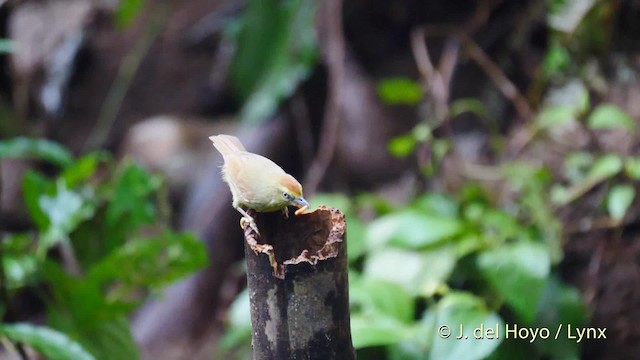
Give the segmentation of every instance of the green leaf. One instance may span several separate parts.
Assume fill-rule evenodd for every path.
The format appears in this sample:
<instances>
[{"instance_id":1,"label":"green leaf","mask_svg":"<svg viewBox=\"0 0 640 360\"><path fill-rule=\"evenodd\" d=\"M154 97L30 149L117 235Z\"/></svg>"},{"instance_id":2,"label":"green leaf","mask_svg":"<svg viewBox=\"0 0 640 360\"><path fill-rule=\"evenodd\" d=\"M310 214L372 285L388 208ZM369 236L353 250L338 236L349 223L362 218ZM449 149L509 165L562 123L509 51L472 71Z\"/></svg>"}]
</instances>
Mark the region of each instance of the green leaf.
<instances>
[{"instance_id":1,"label":"green leaf","mask_svg":"<svg viewBox=\"0 0 640 360\"><path fill-rule=\"evenodd\" d=\"M466 98L453 101L449 106L449 113L451 117L455 117L467 112L472 113L481 118L487 117L487 111L486 107L482 102L477 99L473 98Z\"/></svg>"},{"instance_id":2,"label":"green leaf","mask_svg":"<svg viewBox=\"0 0 640 360\"><path fill-rule=\"evenodd\" d=\"M612 154L607 154L600 157L596 160L588 171L586 176L583 181L574 184L568 188L557 185L552 188L551 198L554 203L561 205L565 205L578 198L603 181L613 177L623 170L623 161L619 156Z\"/></svg>"},{"instance_id":3,"label":"green leaf","mask_svg":"<svg viewBox=\"0 0 640 360\"><path fill-rule=\"evenodd\" d=\"M622 159L618 156L613 154L606 154L597 159L594 163L589 172L587 176L589 181L595 182L599 182L612 177L620 172L623 168L623 163Z\"/></svg>"},{"instance_id":4,"label":"green leaf","mask_svg":"<svg viewBox=\"0 0 640 360\"><path fill-rule=\"evenodd\" d=\"M350 321L354 348L357 349L374 346L383 346L401 342L412 337L414 332L407 324L390 317L368 313L366 314L353 314Z\"/></svg>"},{"instance_id":5,"label":"green leaf","mask_svg":"<svg viewBox=\"0 0 640 360\"><path fill-rule=\"evenodd\" d=\"M423 94L423 89L416 81L406 78L398 77L396 78L388 78L379 82L377 86L377 92L380 97L386 104L395 105L413 105L417 104L422 100Z\"/></svg>"},{"instance_id":6,"label":"green leaf","mask_svg":"<svg viewBox=\"0 0 640 360\"><path fill-rule=\"evenodd\" d=\"M562 283L556 276L552 276L547 283L538 308L538 321L535 326L542 327L546 327L550 329L557 329L561 323L566 334L567 325L571 325L574 328L583 328L588 322L587 316L588 312L581 294L578 290ZM557 339L550 339L547 341L537 341L533 344L551 359L580 359L580 345L573 339L564 336Z\"/></svg>"},{"instance_id":7,"label":"green leaf","mask_svg":"<svg viewBox=\"0 0 640 360\"><path fill-rule=\"evenodd\" d=\"M348 236L347 247L348 245L347 255L350 262L351 262L357 259L366 252L367 247L366 244L366 226L358 217L350 215L345 215L348 231Z\"/></svg>"},{"instance_id":8,"label":"green leaf","mask_svg":"<svg viewBox=\"0 0 640 360\"><path fill-rule=\"evenodd\" d=\"M169 284L203 267L207 262L206 250L204 244L192 234L180 234L167 232L159 236L134 240L125 244L106 257L89 270L88 278L93 282L104 285L118 283L118 292L112 293L112 300L117 301L124 301L139 287L158 288Z\"/></svg>"},{"instance_id":9,"label":"green leaf","mask_svg":"<svg viewBox=\"0 0 640 360\"><path fill-rule=\"evenodd\" d=\"M248 290L246 289L239 294L238 294L229 308L227 315L228 326L220 342L221 350L225 353L234 348L243 345L248 345L250 348L252 332L252 328L250 314L250 300Z\"/></svg>"},{"instance_id":10,"label":"green leaf","mask_svg":"<svg viewBox=\"0 0 640 360\"><path fill-rule=\"evenodd\" d=\"M43 277L49 282L53 297L53 301L49 302L47 312L49 323L56 328L74 336L85 348L101 360L139 359L138 351L130 330L127 314L131 311L131 307L121 306L108 299L98 283L89 278L78 278L71 276L56 263L49 261L44 262Z\"/></svg>"},{"instance_id":11,"label":"green leaf","mask_svg":"<svg viewBox=\"0 0 640 360\"><path fill-rule=\"evenodd\" d=\"M108 205L106 216L107 224L111 226L122 226L118 221L122 220L127 224L125 228L134 228L139 225L149 223L153 221L155 217L156 211L154 204L149 198L159 187L161 183L161 179L151 175L139 166L130 163L126 163L123 170L115 182L115 189L111 200Z\"/></svg>"},{"instance_id":12,"label":"green leaf","mask_svg":"<svg viewBox=\"0 0 640 360\"><path fill-rule=\"evenodd\" d=\"M58 242L67 239L70 233L83 221L92 217L95 212L95 206L91 201L80 194L74 191L67 189L63 180L58 180L56 195L51 196L47 195L40 196L39 205L45 215L47 216L49 225L45 232L41 237L38 250L41 255Z\"/></svg>"},{"instance_id":13,"label":"green leaf","mask_svg":"<svg viewBox=\"0 0 640 360\"><path fill-rule=\"evenodd\" d=\"M0 54L7 54L13 52L15 47L13 41L12 41L8 39L0 39Z\"/></svg>"},{"instance_id":14,"label":"green leaf","mask_svg":"<svg viewBox=\"0 0 640 360\"><path fill-rule=\"evenodd\" d=\"M482 252L478 257L477 264L481 274L500 296L504 298L507 303L525 324L532 325L535 319L538 303L544 289L545 283L550 270L550 257L545 247L536 243L521 242L502 246Z\"/></svg>"},{"instance_id":15,"label":"green leaf","mask_svg":"<svg viewBox=\"0 0 640 360\"><path fill-rule=\"evenodd\" d=\"M34 139L21 137L8 140L0 141L0 159L5 158L14 158L41 159L62 167L70 166L73 162L73 156L69 151L57 143L44 139Z\"/></svg>"},{"instance_id":16,"label":"green leaf","mask_svg":"<svg viewBox=\"0 0 640 360\"><path fill-rule=\"evenodd\" d=\"M54 360L94 360L94 356L89 353L78 343L71 339L65 334L46 327L31 325L32 324L18 323L20 324L3 325L0 328L0 334L6 336L12 340L26 344L32 347L49 359Z\"/></svg>"},{"instance_id":17,"label":"green leaf","mask_svg":"<svg viewBox=\"0 0 640 360\"><path fill-rule=\"evenodd\" d=\"M399 285L411 294L429 297L446 287L446 282L454 268L457 259L454 245L448 245L420 253L412 251L390 248L380 249L368 257L364 266L363 274L373 279L384 280Z\"/></svg>"},{"instance_id":18,"label":"green leaf","mask_svg":"<svg viewBox=\"0 0 640 360\"><path fill-rule=\"evenodd\" d=\"M82 157L66 168L63 172L61 176L65 181L67 188L73 188L86 181L95 175L95 173L99 164L109 158L107 153L98 152L96 153L91 153Z\"/></svg>"},{"instance_id":19,"label":"green leaf","mask_svg":"<svg viewBox=\"0 0 640 360\"><path fill-rule=\"evenodd\" d=\"M33 221L41 232L44 232L49 226L49 219L40 206L40 200L41 196L55 193L55 184L39 174L30 170L25 173L22 182L22 189L25 203L30 216Z\"/></svg>"},{"instance_id":20,"label":"green leaf","mask_svg":"<svg viewBox=\"0 0 640 360\"><path fill-rule=\"evenodd\" d=\"M420 196L413 202L412 206L427 213L452 218L458 217L459 212L459 204L453 199L445 194L429 192Z\"/></svg>"},{"instance_id":21,"label":"green leaf","mask_svg":"<svg viewBox=\"0 0 640 360\"><path fill-rule=\"evenodd\" d=\"M539 115L535 118L535 124L538 128L542 130L550 128L554 126L558 126L569 122L575 120L575 112L573 108L569 106L565 105L558 105L554 106L545 107Z\"/></svg>"},{"instance_id":22,"label":"green leaf","mask_svg":"<svg viewBox=\"0 0 640 360\"><path fill-rule=\"evenodd\" d=\"M461 233L463 229L463 224L457 219L453 217L447 217L434 214L430 214L414 210L401 210L381 217L370 223L366 238L369 248L373 249L386 244L393 244L401 247L412 248L420 248L440 242L451 238Z\"/></svg>"},{"instance_id":23,"label":"green leaf","mask_svg":"<svg viewBox=\"0 0 640 360\"><path fill-rule=\"evenodd\" d=\"M625 168L625 172L628 177L634 180L640 180L640 157L631 157L626 159L624 166Z\"/></svg>"},{"instance_id":24,"label":"green leaf","mask_svg":"<svg viewBox=\"0 0 640 360\"><path fill-rule=\"evenodd\" d=\"M608 129L621 128L635 134L636 128L635 121L625 112L617 106L610 104L603 104L596 107L587 120L588 126L592 129Z\"/></svg>"},{"instance_id":25,"label":"green leaf","mask_svg":"<svg viewBox=\"0 0 640 360\"><path fill-rule=\"evenodd\" d=\"M564 164L564 170L566 178L572 183L576 183L582 181L586 178L588 170L593 162L593 154L586 152L572 152L566 156Z\"/></svg>"},{"instance_id":26,"label":"green leaf","mask_svg":"<svg viewBox=\"0 0 640 360\"><path fill-rule=\"evenodd\" d=\"M570 57L569 53L565 47L560 44L555 43L550 46L543 61L542 67L545 78L548 78L554 75L567 69L570 63Z\"/></svg>"},{"instance_id":27,"label":"green leaf","mask_svg":"<svg viewBox=\"0 0 640 360\"><path fill-rule=\"evenodd\" d=\"M6 279L6 284L8 289L17 289L25 286L34 281L38 268L37 260L33 254L23 254L21 255L5 255L0 258L1 262L0 265L3 266Z\"/></svg>"},{"instance_id":28,"label":"green leaf","mask_svg":"<svg viewBox=\"0 0 640 360\"><path fill-rule=\"evenodd\" d=\"M244 13L242 27L238 35L238 46L230 71L230 76L235 93L245 100L241 113L242 122L253 124L259 123L274 113L279 103L294 92L298 84L307 78L317 59L317 49L314 22L317 2L306 0L296 0L285 2L274 0L251 0Z\"/></svg>"},{"instance_id":29,"label":"green leaf","mask_svg":"<svg viewBox=\"0 0 640 360\"><path fill-rule=\"evenodd\" d=\"M622 185L615 185L609 192L607 199L607 209L612 219L617 222L622 221L626 214L635 197L635 189L632 185L624 184Z\"/></svg>"},{"instance_id":30,"label":"green leaf","mask_svg":"<svg viewBox=\"0 0 640 360\"><path fill-rule=\"evenodd\" d=\"M145 5L146 1L144 0L120 0L119 5L116 11L115 17L116 23L119 28L124 28L129 26L141 12Z\"/></svg>"},{"instance_id":31,"label":"green leaf","mask_svg":"<svg viewBox=\"0 0 640 360\"><path fill-rule=\"evenodd\" d=\"M128 359L135 360L140 359L138 348L134 340L130 329L129 322L126 316L120 316L115 319L103 320L99 318L95 318L95 323L90 324L89 328L80 334L83 345L95 354L98 359L103 360L115 360Z\"/></svg>"},{"instance_id":32,"label":"green leaf","mask_svg":"<svg viewBox=\"0 0 640 360\"><path fill-rule=\"evenodd\" d=\"M428 310L422 322L423 326L436 330L430 332L432 345L429 351L429 358L442 360L455 359L483 359L492 353L500 344L504 336L500 331L504 329L504 324L501 318L494 312L488 310L483 300L469 293L450 293L441 299L435 308ZM447 326L447 330L442 331L442 326ZM443 338L442 334L450 334ZM462 336L459 340L455 338Z\"/></svg>"},{"instance_id":33,"label":"green leaf","mask_svg":"<svg viewBox=\"0 0 640 360\"><path fill-rule=\"evenodd\" d=\"M349 291L351 307L359 306L362 312L370 312L391 317L402 322L409 323L413 321L415 308L415 302L410 294L402 287L394 283L373 278L365 278L360 281L352 281Z\"/></svg>"},{"instance_id":34,"label":"green leaf","mask_svg":"<svg viewBox=\"0 0 640 360\"><path fill-rule=\"evenodd\" d=\"M348 197L343 194L339 193L320 193L309 199L310 204L312 209L314 209L321 205L323 205L336 208L343 212L344 214L351 215L352 209L353 207L351 201Z\"/></svg>"},{"instance_id":35,"label":"green leaf","mask_svg":"<svg viewBox=\"0 0 640 360\"><path fill-rule=\"evenodd\" d=\"M412 153L415 149L417 145L417 142L415 138L412 134L407 134L401 136L395 137L390 140L388 144L388 148L390 153L395 156L401 158L406 157Z\"/></svg>"}]
</instances>

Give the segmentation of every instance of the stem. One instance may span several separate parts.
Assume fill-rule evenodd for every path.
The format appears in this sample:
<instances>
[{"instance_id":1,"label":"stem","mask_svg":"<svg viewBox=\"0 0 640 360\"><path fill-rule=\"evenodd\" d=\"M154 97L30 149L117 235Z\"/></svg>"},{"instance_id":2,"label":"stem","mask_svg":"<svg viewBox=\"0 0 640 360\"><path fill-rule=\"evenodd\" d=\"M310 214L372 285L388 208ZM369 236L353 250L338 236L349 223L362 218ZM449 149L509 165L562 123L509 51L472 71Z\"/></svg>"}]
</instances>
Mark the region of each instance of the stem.
<instances>
[{"instance_id":1,"label":"stem","mask_svg":"<svg viewBox=\"0 0 640 360\"><path fill-rule=\"evenodd\" d=\"M97 149L103 147L108 137L120 111L121 106L135 76L142 62L156 38L163 28L169 13L171 1L164 0L160 2L159 8L154 11L142 35L133 48L122 61L115 79L108 92L105 100L101 108L98 118L92 131L84 145L84 150L87 151Z\"/></svg>"}]
</instances>

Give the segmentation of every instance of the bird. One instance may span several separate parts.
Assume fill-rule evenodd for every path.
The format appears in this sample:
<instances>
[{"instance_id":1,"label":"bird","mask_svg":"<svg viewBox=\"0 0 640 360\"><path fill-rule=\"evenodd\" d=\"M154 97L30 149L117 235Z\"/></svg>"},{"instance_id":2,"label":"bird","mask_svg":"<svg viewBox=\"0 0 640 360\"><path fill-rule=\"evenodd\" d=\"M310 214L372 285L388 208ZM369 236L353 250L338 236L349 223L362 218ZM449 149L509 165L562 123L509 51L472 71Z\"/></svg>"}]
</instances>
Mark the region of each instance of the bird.
<instances>
[{"instance_id":1,"label":"bird","mask_svg":"<svg viewBox=\"0 0 640 360\"><path fill-rule=\"evenodd\" d=\"M246 209L252 209L258 212L267 212L282 211L288 218L288 206L298 207L294 215L299 215L305 212L309 207L309 203L304 198L301 184L291 175L287 173L273 161L263 156L247 151L237 137L223 134L209 136L216 150L223 156L224 163L221 167L222 178L228 185L232 194L232 206L243 215L240 221L240 227L244 230L248 224L259 236L260 233L253 217L248 214Z\"/></svg>"}]
</instances>

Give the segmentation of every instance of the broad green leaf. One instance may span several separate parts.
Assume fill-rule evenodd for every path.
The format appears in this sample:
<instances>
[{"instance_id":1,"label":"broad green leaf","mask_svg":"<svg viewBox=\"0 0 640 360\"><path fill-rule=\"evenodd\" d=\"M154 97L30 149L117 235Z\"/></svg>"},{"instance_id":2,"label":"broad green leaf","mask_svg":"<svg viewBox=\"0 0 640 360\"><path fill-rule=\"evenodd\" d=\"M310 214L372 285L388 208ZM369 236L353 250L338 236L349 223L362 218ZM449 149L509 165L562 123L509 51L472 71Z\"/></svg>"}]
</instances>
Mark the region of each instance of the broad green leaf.
<instances>
[{"instance_id":1,"label":"broad green leaf","mask_svg":"<svg viewBox=\"0 0 640 360\"><path fill-rule=\"evenodd\" d=\"M635 189L632 185L624 184L616 185L609 191L607 199L607 209L611 217L614 221L619 222L624 218L635 197Z\"/></svg>"},{"instance_id":2,"label":"broad green leaf","mask_svg":"<svg viewBox=\"0 0 640 360\"><path fill-rule=\"evenodd\" d=\"M107 360L130 359L135 360L139 358L137 347L133 339L126 314L130 313L132 308L109 302L99 284L88 278L78 278L70 276L56 263L47 260L44 264L43 275L51 285L53 301L49 303L47 312L49 323L56 328L74 336L82 346L101 360Z\"/></svg>"},{"instance_id":3,"label":"broad green leaf","mask_svg":"<svg viewBox=\"0 0 640 360\"><path fill-rule=\"evenodd\" d=\"M458 203L448 196L442 193L437 193L429 192L419 197L413 202L412 206L427 213L447 217L457 217L459 212L459 207Z\"/></svg>"},{"instance_id":4,"label":"broad green leaf","mask_svg":"<svg viewBox=\"0 0 640 360\"><path fill-rule=\"evenodd\" d=\"M65 186L64 181L59 180L57 184L57 189L56 194L52 196L46 195L41 196L39 200L39 206L47 217L49 225L46 231L41 237L38 251L42 254L48 249L55 245L59 241L67 239L69 234L83 221L92 217L95 211L95 206L90 199L83 196L77 192L70 190Z\"/></svg>"},{"instance_id":5,"label":"broad green leaf","mask_svg":"<svg viewBox=\"0 0 640 360\"><path fill-rule=\"evenodd\" d=\"M116 23L119 28L124 28L130 25L141 12L145 5L146 1L144 0L120 0L116 12L115 17Z\"/></svg>"},{"instance_id":6,"label":"broad green leaf","mask_svg":"<svg viewBox=\"0 0 640 360\"><path fill-rule=\"evenodd\" d=\"M551 127L561 125L575 120L575 113L574 109L569 106L565 105L558 105L554 106L545 107L540 114L536 118L535 123L538 128L542 130L547 129Z\"/></svg>"},{"instance_id":7,"label":"broad green leaf","mask_svg":"<svg viewBox=\"0 0 640 360\"><path fill-rule=\"evenodd\" d=\"M131 241L123 245L90 269L88 277L92 282L105 285L114 283L118 283L118 292L111 294L114 301L124 301L135 290L140 287L158 288L169 284L197 270L206 264L207 260L206 250L203 243L191 234L178 234L168 232L159 236Z\"/></svg>"},{"instance_id":8,"label":"broad green leaf","mask_svg":"<svg viewBox=\"0 0 640 360\"><path fill-rule=\"evenodd\" d=\"M55 193L55 184L39 174L30 170L25 173L22 182L22 189L25 203L30 216L33 221L37 226L40 231L44 232L49 227L49 219L40 206L40 197L46 195Z\"/></svg>"},{"instance_id":9,"label":"broad green leaf","mask_svg":"<svg viewBox=\"0 0 640 360\"><path fill-rule=\"evenodd\" d=\"M542 66L543 72L546 79L556 74L565 70L569 66L570 62L570 57L569 53L565 47L560 44L555 43L551 45L548 49L543 61Z\"/></svg>"},{"instance_id":10,"label":"broad green leaf","mask_svg":"<svg viewBox=\"0 0 640 360\"><path fill-rule=\"evenodd\" d=\"M596 107L587 120L588 126L592 129L606 129L621 128L635 134L636 128L635 121L625 112L617 106L610 104L603 104Z\"/></svg>"},{"instance_id":11,"label":"broad green leaf","mask_svg":"<svg viewBox=\"0 0 640 360\"><path fill-rule=\"evenodd\" d=\"M483 359L492 353L500 344L503 338L504 323L496 313L489 310L483 300L469 293L450 293L441 299L434 309L429 309L422 321L423 326L436 330L430 332L432 344L429 353L429 358L442 360L453 359ZM440 328L444 326L448 327L446 329Z\"/></svg>"},{"instance_id":12,"label":"broad green leaf","mask_svg":"<svg viewBox=\"0 0 640 360\"><path fill-rule=\"evenodd\" d=\"M402 287L394 283L373 278L365 278L360 281L356 281L351 283L349 291L351 306L355 306L360 308L362 312L369 312L388 316L405 323L409 323L413 320L415 308L415 302L411 295Z\"/></svg>"},{"instance_id":13,"label":"broad green leaf","mask_svg":"<svg viewBox=\"0 0 640 360\"><path fill-rule=\"evenodd\" d=\"M563 326L565 335L569 324L574 328L583 328L588 322L587 316L588 312L581 294L577 289L564 284L553 275L547 283L538 308L538 321L535 326L542 327L546 327L550 329L556 329L560 326ZM566 336L562 336L557 339L546 341L535 341L534 344L537 348L541 349L543 353L551 359L580 359L580 344L576 343L576 339L570 339Z\"/></svg>"},{"instance_id":14,"label":"broad green leaf","mask_svg":"<svg viewBox=\"0 0 640 360\"><path fill-rule=\"evenodd\" d=\"M18 324L5 324L0 327L0 334L6 336L12 340L28 345L47 357L49 360L92 360L96 358L84 349L81 345L73 340L63 333L57 331L46 327L22 323Z\"/></svg>"},{"instance_id":15,"label":"broad green leaf","mask_svg":"<svg viewBox=\"0 0 640 360\"><path fill-rule=\"evenodd\" d=\"M108 154L99 152L97 153L91 153L80 158L64 170L61 177L64 179L68 188L73 188L93 177L100 163L108 158Z\"/></svg>"},{"instance_id":16,"label":"broad green leaf","mask_svg":"<svg viewBox=\"0 0 640 360\"><path fill-rule=\"evenodd\" d=\"M453 217L448 217L430 214L415 210L401 210L381 217L370 223L367 233L367 245L372 249L388 244L409 248L420 248L440 242L451 238L459 234L463 229L463 224L457 219Z\"/></svg>"},{"instance_id":17,"label":"broad green leaf","mask_svg":"<svg viewBox=\"0 0 640 360\"><path fill-rule=\"evenodd\" d=\"M414 333L412 328L407 326L407 324L390 317L378 314L365 313L367 314L352 314L350 321L354 348L357 349L374 346L383 346L397 343L412 337Z\"/></svg>"},{"instance_id":18,"label":"broad green leaf","mask_svg":"<svg viewBox=\"0 0 640 360\"><path fill-rule=\"evenodd\" d=\"M467 112L472 113L476 115L481 118L485 118L487 115L487 110L485 105L480 101L474 98L466 98L453 101L449 106L449 113L451 117L455 117L462 114Z\"/></svg>"},{"instance_id":19,"label":"broad green leaf","mask_svg":"<svg viewBox=\"0 0 640 360\"><path fill-rule=\"evenodd\" d=\"M534 323L537 308L551 266L549 253L543 245L535 243L521 242L500 246L483 252L478 256L477 264L481 274L500 296L504 298L507 303L525 324L530 325Z\"/></svg>"},{"instance_id":20,"label":"broad green leaf","mask_svg":"<svg viewBox=\"0 0 640 360\"><path fill-rule=\"evenodd\" d=\"M613 154L608 154L602 156L596 160L587 175L589 181L598 182L602 181L608 178L612 177L620 172L623 168L623 163L622 159L618 156Z\"/></svg>"},{"instance_id":21,"label":"broad green leaf","mask_svg":"<svg viewBox=\"0 0 640 360\"><path fill-rule=\"evenodd\" d=\"M416 81L406 78L398 77L396 78L388 78L383 80L378 83L377 90L378 95L386 104L395 105L414 105L419 103L423 97L423 89Z\"/></svg>"},{"instance_id":22,"label":"broad green leaf","mask_svg":"<svg viewBox=\"0 0 640 360\"><path fill-rule=\"evenodd\" d=\"M15 46L14 45L13 41L12 41L8 39L0 39L0 54L7 54L13 52Z\"/></svg>"},{"instance_id":23,"label":"broad green leaf","mask_svg":"<svg viewBox=\"0 0 640 360\"><path fill-rule=\"evenodd\" d=\"M411 133L416 140L416 141L421 142L426 142L432 139L433 138L432 131L431 127L426 124L427 123L422 122L417 125L412 129Z\"/></svg>"},{"instance_id":24,"label":"broad green leaf","mask_svg":"<svg viewBox=\"0 0 640 360\"><path fill-rule=\"evenodd\" d=\"M564 205L578 198L603 181L608 179L618 174L623 168L623 161L619 156L612 154L606 154L595 160L583 181L576 183L569 187L564 187L557 185L552 188L551 197L553 202L560 205Z\"/></svg>"},{"instance_id":25,"label":"broad green leaf","mask_svg":"<svg viewBox=\"0 0 640 360\"><path fill-rule=\"evenodd\" d=\"M238 294L229 308L227 315L228 326L220 342L220 346L224 352L228 351L237 346L246 345L250 346L251 340L252 328L250 314L250 300L248 290L246 289L239 294Z\"/></svg>"},{"instance_id":26,"label":"broad green leaf","mask_svg":"<svg viewBox=\"0 0 640 360\"><path fill-rule=\"evenodd\" d=\"M405 157L411 154L415 149L418 143L415 138L412 134L408 134L396 137L395 137L390 140L388 144L388 148L390 153L395 156L401 158Z\"/></svg>"},{"instance_id":27,"label":"broad green leaf","mask_svg":"<svg viewBox=\"0 0 640 360\"><path fill-rule=\"evenodd\" d=\"M140 359L138 348L132 335L127 317L120 316L115 319L103 320L98 317L95 318L95 323L91 324L90 327L80 334L82 343L86 348L96 355L96 358L102 360L115 360L128 359L135 360Z\"/></svg>"},{"instance_id":28,"label":"broad green leaf","mask_svg":"<svg viewBox=\"0 0 640 360\"><path fill-rule=\"evenodd\" d=\"M281 101L293 93L299 83L308 76L317 59L317 49L314 22L317 2L306 0L296 0L285 2L274 0L250 0L243 16L242 25L237 38L238 46L230 71L230 76L235 93L245 100L241 113L242 120L249 124L255 124L272 115Z\"/></svg>"},{"instance_id":29,"label":"broad green leaf","mask_svg":"<svg viewBox=\"0 0 640 360\"><path fill-rule=\"evenodd\" d=\"M0 141L0 159L5 158L14 158L41 159L62 167L70 166L73 162L73 156L67 149L56 143L45 139L34 139L22 137L18 137L13 139Z\"/></svg>"},{"instance_id":30,"label":"broad green leaf","mask_svg":"<svg viewBox=\"0 0 640 360\"><path fill-rule=\"evenodd\" d=\"M316 195L309 199L310 204L312 209L318 208L321 204L329 207L333 207L338 209L345 214L350 214L352 211L352 204L350 198L340 193L321 193Z\"/></svg>"},{"instance_id":31,"label":"broad green leaf","mask_svg":"<svg viewBox=\"0 0 640 360\"><path fill-rule=\"evenodd\" d=\"M38 270L38 264L34 254L23 254L21 255L5 255L0 258L1 262L0 265L3 266L7 283L6 284L9 289L15 289L26 286L33 281Z\"/></svg>"},{"instance_id":32,"label":"broad green leaf","mask_svg":"<svg viewBox=\"0 0 640 360\"><path fill-rule=\"evenodd\" d=\"M365 238L366 240L366 231L367 227L360 219L355 216L350 215L346 215L347 231L347 248L348 246L347 255L350 262L351 262L357 259L366 252L367 248Z\"/></svg>"},{"instance_id":33,"label":"broad green leaf","mask_svg":"<svg viewBox=\"0 0 640 360\"><path fill-rule=\"evenodd\" d=\"M586 178L588 170L593 162L593 154L586 152L572 152L566 156L564 164L564 169L565 177L572 183L576 183L582 181Z\"/></svg>"},{"instance_id":34,"label":"broad green leaf","mask_svg":"<svg viewBox=\"0 0 640 360\"><path fill-rule=\"evenodd\" d=\"M107 224L111 226L122 225L119 221L121 220L126 223L125 228L135 228L139 225L149 223L153 221L156 213L156 209L150 198L154 191L158 189L161 183L160 178L151 175L139 166L127 163L116 181L115 188L112 198L108 205L106 216Z\"/></svg>"},{"instance_id":35,"label":"broad green leaf","mask_svg":"<svg viewBox=\"0 0 640 360\"><path fill-rule=\"evenodd\" d=\"M457 259L455 246L443 246L419 253L412 251L391 248L379 249L368 257L365 263L363 273L367 277L387 281L400 285L408 292L415 295L430 297L440 290L446 287L446 282L454 268Z\"/></svg>"},{"instance_id":36,"label":"broad green leaf","mask_svg":"<svg viewBox=\"0 0 640 360\"><path fill-rule=\"evenodd\" d=\"M547 24L553 29L568 34L573 34L587 16L589 12L597 3L595 0L565 0L555 6L554 11L547 14Z\"/></svg>"},{"instance_id":37,"label":"broad green leaf","mask_svg":"<svg viewBox=\"0 0 640 360\"><path fill-rule=\"evenodd\" d=\"M640 157L631 157L626 159L625 164L625 172L628 177L634 180L640 180Z\"/></svg>"}]
</instances>

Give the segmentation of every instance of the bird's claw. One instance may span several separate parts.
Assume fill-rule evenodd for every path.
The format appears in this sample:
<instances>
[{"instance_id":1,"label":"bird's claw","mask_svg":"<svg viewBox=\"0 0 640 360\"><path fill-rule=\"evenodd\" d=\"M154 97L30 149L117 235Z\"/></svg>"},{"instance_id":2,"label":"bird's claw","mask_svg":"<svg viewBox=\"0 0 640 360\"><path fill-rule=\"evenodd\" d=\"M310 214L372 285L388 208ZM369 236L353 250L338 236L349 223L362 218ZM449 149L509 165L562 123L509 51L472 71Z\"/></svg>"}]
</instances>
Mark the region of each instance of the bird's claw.
<instances>
[{"instance_id":1,"label":"bird's claw","mask_svg":"<svg viewBox=\"0 0 640 360\"><path fill-rule=\"evenodd\" d=\"M245 229L246 231L246 226L249 225L255 232L259 237L260 235L260 233L256 224L253 218L247 217L242 217L240 220L240 225L244 232Z\"/></svg>"},{"instance_id":2,"label":"bird's claw","mask_svg":"<svg viewBox=\"0 0 640 360\"><path fill-rule=\"evenodd\" d=\"M289 211L288 207L284 207L282 210L283 215L285 219L288 219L289 217Z\"/></svg>"}]
</instances>

